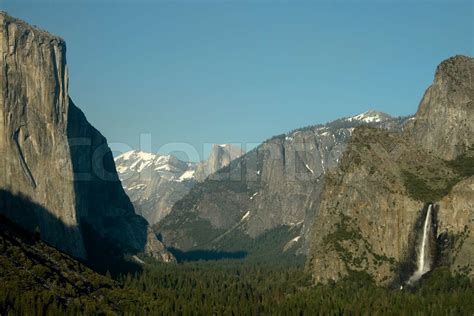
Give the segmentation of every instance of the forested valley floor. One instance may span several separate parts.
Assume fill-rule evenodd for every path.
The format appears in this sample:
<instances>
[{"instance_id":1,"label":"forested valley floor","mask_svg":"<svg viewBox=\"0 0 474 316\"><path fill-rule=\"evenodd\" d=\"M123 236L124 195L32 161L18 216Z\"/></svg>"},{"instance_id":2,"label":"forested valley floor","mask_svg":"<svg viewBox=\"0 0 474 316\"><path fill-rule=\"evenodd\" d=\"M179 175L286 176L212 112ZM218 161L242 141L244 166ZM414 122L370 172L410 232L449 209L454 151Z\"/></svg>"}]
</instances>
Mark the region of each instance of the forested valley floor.
<instances>
[{"instance_id":1,"label":"forested valley floor","mask_svg":"<svg viewBox=\"0 0 474 316\"><path fill-rule=\"evenodd\" d=\"M263 315L371 314L375 315L406 314L472 315L474 311L474 284L465 276L453 276L446 268L440 268L430 273L413 289L405 290L377 287L368 276L362 273L353 273L342 281L325 285L313 285L310 275L304 272L302 262L269 261L261 262L233 259L179 263L175 265L148 263L142 271L111 276L110 273L99 274L79 262L41 241L37 235L28 233L0 216L0 315L79 315L83 314L122 315Z\"/></svg>"}]
</instances>

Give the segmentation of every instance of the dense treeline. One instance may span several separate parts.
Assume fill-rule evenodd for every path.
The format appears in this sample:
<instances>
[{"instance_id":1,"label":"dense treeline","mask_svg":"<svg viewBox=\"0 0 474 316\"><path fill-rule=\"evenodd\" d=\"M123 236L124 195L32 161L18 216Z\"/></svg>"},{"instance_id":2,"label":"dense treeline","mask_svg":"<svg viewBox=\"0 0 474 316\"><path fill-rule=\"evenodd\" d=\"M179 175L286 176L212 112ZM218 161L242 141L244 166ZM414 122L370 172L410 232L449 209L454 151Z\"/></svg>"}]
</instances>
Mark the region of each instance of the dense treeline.
<instances>
[{"instance_id":1,"label":"dense treeline","mask_svg":"<svg viewBox=\"0 0 474 316\"><path fill-rule=\"evenodd\" d=\"M47 245L36 237L15 228L0 218L0 315L64 315L99 314L112 315L116 314L135 315L265 315L370 314L425 314L472 315L474 311L474 284L466 277L453 275L445 268L438 269L427 275L415 289L404 290L376 287L367 275L355 274L334 284L313 286L309 275L305 273L300 265L266 261L261 263L245 260L224 260L200 262L187 262L175 265L157 264L148 264L142 273L119 275L114 281L110 275L102 276L66 255Z\"/></svg>"},{"instance_id":2,"label":"dense treeline","mask_svg":"<svg viewBox=\"0 0 474 316\"><path fill-rule=\"evenodd\" d=\"M227 261L227 262L184 263L174 266L156 265L135 276L129 275L121 277L115 287L94 291L91 296L82 296L65 301L58 299L56 293L46 290L25 291L21 289L9 293L6 297L4 291L0 292L0 311L28 315L100 313L171 315L248 315L265 314L269 315L366 314L423 314L470 315L474 310L474 289L472 283L465 277L452 277L448 270L442 269L434 272L415 289L407 290L395 290L375 286L366 275L354 275L335 284L311 286L310 277L302 272L302 268L288 267L275 267Z\"/></svg>"},{"instance_id":3,"label":"dense treeline","mask_svg":"<svg viewBox=\"0 0 474 316\"><path fill-rule=\"evenodd\" d=\"M271 306L283 302L287 296L299 293L303 287L310 285L310 278L298 267L271 266L260 264L250 264L243 261L215 261L211 262L187 263L174 266L156 266L135 277L127 276L122 281L125 289L147 292L158 298L158 310L166 314L174 314L189 315L193 312L204 315L219 315L254 314L269 311Z\"/></svg>"},{"instance_id":4,"label":"dense treeline","mask_svg":"<svg viewBox=\"0 0 474 316\"><path fill-rule=\"evenodd\" d=\"M440 269L430 274L428 278L422 281L418 288L407 290L392 289L377 287L367 275L355 274L337 283L325 285L311 286L311 278L299 268L293 267L260 265L229 261L225 262L189 263L176 266L160 266L149 269L144 273L135 277L127 276L122 281L124 289L148 293L157 298L156 311L166 314L191 315L195 314L206 315L253 315L257 314L280 315L355 314L432 314L469 315L474 311L474 286L466 277L459 276L453 277L447 269Z\"/></svg>"}]
</instances>

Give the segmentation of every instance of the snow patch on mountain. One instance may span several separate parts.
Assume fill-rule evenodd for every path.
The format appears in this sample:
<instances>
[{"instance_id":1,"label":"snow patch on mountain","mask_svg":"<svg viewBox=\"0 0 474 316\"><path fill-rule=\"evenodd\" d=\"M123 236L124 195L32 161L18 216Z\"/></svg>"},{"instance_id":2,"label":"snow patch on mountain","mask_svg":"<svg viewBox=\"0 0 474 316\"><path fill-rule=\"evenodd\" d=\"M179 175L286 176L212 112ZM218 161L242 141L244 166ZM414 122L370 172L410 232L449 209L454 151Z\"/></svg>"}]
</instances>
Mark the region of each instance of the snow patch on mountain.
<instances>
[{"instance_id":1,"label":"snow patch on mountain","mask_svg":"<svg viewBox=\"0 0 474 316\"><path fill-rule=\"evenodd\" d=\"M362 113L352 117L347 118L346 121L350 122L357 121L368 123L377 123L389 120L391 117L388 115L384 113L375 111L369 111Z\"/></svg>"},{"instance_id":2,"label":"snow patch on mountain","mask_svg":"<svg viewBox=\"0 0 474 316\"><path fill-rule=\"evenodd\" d=\"M135 150L127 152L115 157L116 169L125 191L134 205L136 212L146 218L149 223L153 224L159 221L171 211L173 205L187 193L197 183L204 180L208 175L213 173L225 166L232 160L243 154L241 149L229 144L213 145L209 160L198 163L181 161L173 155L158 154Z\"/></svg>"},{"instance_id":3,"label":"snow patch on mountain","mask_svg":"<svg viewBox=\"0 0 474 316\"><path fill-rule=\"evenodd\" d=\"M314 171L310 168L308 164L305 164L305 166L309 172L310 171L313 175L314 173Z\"/></svg>"},{"instance_id":4,"label":"snow patch on mountain","mask_svg":"<svg viewBox=\"0 0 474 316\"><path fill-rule=\"evenodd\" d=\"M286 252L287 251L300 240L301 236L298 236L294 238L289 241L283 248L283 252Z\"/></svg>"},{"instance_id":5,"label":"snow patch on mountain","mask_svg":"<svg viewBox=\"0 0 474 316\"><path fill-rule=\"evenodd\" d=\"M196 170L188 170L182 174L179 178L178 181L183 181L191 179L194 179L195 171Z\"/></svg>"},{"instance_id":6,"label":"snow patch on mountain","mask_svg":"<svg viewBox=\"0 0 474 316\"><path fill-rule=\"evenodd\" d=\"M241 219L241 221L242 221L248 218L250 214L250 211L247 211Z\"/></svg>"}]
</instances>

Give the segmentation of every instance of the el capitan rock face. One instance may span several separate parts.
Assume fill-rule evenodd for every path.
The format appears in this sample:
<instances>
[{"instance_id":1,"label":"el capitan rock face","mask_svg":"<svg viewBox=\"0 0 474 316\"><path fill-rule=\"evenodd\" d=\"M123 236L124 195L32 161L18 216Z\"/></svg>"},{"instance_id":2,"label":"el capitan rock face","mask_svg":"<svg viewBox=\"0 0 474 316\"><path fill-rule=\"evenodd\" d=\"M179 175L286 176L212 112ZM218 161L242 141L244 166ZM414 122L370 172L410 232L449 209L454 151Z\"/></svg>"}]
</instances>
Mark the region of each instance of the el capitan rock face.
<instances>
[{"instance_id":1,"label":"el capitan rock face","mask_svg":"<svg viewBox=\"0 0 474 316\"><path fill-rule=\"evenodd\" d=\"M76 195L72 183L73 167L67 135L69 106L65 44L62 40L39 30L34 29L26 24L0 13L0 32L2 63L0 82L1 87L0 112L0 189L16 195L21 194L35 202L39 202L50 214L37 214L35 210L21 211L7 207L3 209L9 217L31 229L40 228L44 239L59 248L78 257L85 257L86 253L79 227L80 216L76 211ZM8 206L10 199L4 198L2 202ZM60 188L59 194L50 194Z\"/></svg>"},{"instance_id":2,"label":"el capitan rock face","mask_svg":"<svg viewBox=\"0 0 474 316\"><path fill-rule=\"evenodd\" d=\"M68 74L66 60L66 47L63 40L0 12L0 48L2 59L0 83L1 88L0 109L0 184L1 196L0 211L19 224L31 230L39 229L43 239L61 250L80 258L90 257L89 247L110 244L124 252L145 252L161 260L166 257L164 248L156 247L159 243L149 231L146 221L135 213L132 205L121 187L110 150L104 137L88 123L83 113L73 104L68 94ZM24 207L33 204L41 207Z\"/></svg>"}]
</instances>

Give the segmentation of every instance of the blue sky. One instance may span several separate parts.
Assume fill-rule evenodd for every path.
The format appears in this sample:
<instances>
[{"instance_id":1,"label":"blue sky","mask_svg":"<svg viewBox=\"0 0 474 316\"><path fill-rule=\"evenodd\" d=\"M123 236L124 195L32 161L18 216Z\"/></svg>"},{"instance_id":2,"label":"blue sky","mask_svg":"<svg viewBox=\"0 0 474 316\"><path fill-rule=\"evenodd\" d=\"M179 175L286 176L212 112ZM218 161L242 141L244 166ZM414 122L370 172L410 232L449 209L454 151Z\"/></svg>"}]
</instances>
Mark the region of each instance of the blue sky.
<instances>
[{"instance_id":1,"label":"blue sky","mask_svg":"<svg viewBox=\"0 0 474 316\"><path fill-rule=\"evenodd\" d=\"M455 54L474 55L474 1L338 1L334 2L270 1L133 1L37 1L0 0L0 6L12 15L28 21L64 38L68 46L68 62L70 73L70 95L92 123L107 137L114 149L139 148L141 134L149 134L144 150L163 151L180 145L163 145L173 143L189 143L201 156L204 143L258 143L272 136L300 127L320 123L374 109L394 115L405 115L414 113L425 90L432 80L437 63ZM192 154L191 160L200 159Z\"/></svg>"}]
</instances>

